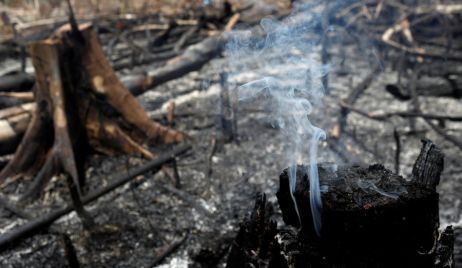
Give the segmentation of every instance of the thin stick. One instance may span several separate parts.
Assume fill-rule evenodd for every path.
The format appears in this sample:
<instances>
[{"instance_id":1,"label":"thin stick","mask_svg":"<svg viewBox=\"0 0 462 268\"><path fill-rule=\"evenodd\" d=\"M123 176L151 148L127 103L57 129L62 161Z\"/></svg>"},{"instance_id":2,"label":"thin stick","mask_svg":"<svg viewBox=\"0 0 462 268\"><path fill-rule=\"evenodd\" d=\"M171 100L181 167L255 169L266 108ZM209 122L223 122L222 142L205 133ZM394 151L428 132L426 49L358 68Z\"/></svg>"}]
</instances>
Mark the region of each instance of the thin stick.
<instances>
[{"instance_id":1,"label":"thin stick","mask_svg":"<svg viewBox=\"0 0 462 268\"><path fill-rule=\"evenodd\" d=\"M398 132L396 128L394 128L393 133L394 138L396 143L395 158L395 173L398 174L399 174L400 168L400 160L401 146L400 137Z\"/></svg>"},{"instance_id":2,"label":"thin stick","mask_svg":"<svg viewBox=\"0 0 462 268\"><path fill-rule=\"evenodd\" d=\"M363 81L356 86L351 92L345 102L346 103L350 105L353 105L359 98L368 88L376 76L379 70L380 70L379 66L376 66L374 70L365 77ZM335 133L338 139L345 130L347 123L347 118L350 110L342 108L340 111L340 115L338 121L338 133Z\"/></svg>"},{"instance_id":3,"label":"thin stick","mask_svg":"<svg viewBox=\"0 0 462 268\"><path fill-rule=\"evenodd\" d=\"M427 119L425 119L426 123L436 132L440 135L442 136L450 142L452 143L461 149L462 149L462 140L459 139L453 136L448 134L443 130L429 120Z\"/></svg>"},{"instance_id":4,"label":"thin stick","mask_svg":"<svg viewBox=\"0 0 462 268\"><path fill-rule=\"evenodd\" d=\"M31 219L33 218L32 215L28 214L28 213L21 210L17 207L9 202L7 199L2 196L0 196L0 206L21 218L26 219Z\"/></svg>"},{"instance_id":5,"label":"thin stick","mask_svg":"<svg viewBox=\"0 0 462 268\"><path fill-rule=\"evenodd\" d=\"M143 174L154 169L157 171L162 165L175 157L184 153L192 147L188 144L184 144L175 148L169 152L161 155L157 158L148 162L144 165L135 168L129 171L125 174L115 175L110 184L105 187L88 194L82 198L82 203L85 204L89 203L108 193L130 181L132 179L139 175ZM73 211L74 207L72 205L57 210L36 219L16 228L10 232L0 236L0 250L3 250L14 243L35 233L50 225L59 218Z\"/></svg>"},{"instance_id":6,"label":"thin stick","mask_svg":"<svg viewBox=\"0 0 462 268\"><path fill-rule=\"evenodd\" d=\"M420 117L424 119L433 120L445 120L457 122L462 122L462 116L454 116L446 115L432 114L417 112L412 112L402 111L385 113L371 112L365 111L348 104L343 101L339 101L340 106L358 114L373 120L382 121L394 116L397 116L405 118L410 117Z\"/></svg>"},{"instance_id":7,"label":"thin stick","mask_svg":"<svg viewBox=\"0 0 462 268\"><path fill-rule=\"evenodd\" d=\"M173 241L171 244L166 247L162 248L159 253L155 254L157 255L155 259L151 264L149 267L153 267L156 266L162 262L166 258L171 254L177 250L187 239L189 236L189 230L181 239Z\"/></svg>"}]
</instances>

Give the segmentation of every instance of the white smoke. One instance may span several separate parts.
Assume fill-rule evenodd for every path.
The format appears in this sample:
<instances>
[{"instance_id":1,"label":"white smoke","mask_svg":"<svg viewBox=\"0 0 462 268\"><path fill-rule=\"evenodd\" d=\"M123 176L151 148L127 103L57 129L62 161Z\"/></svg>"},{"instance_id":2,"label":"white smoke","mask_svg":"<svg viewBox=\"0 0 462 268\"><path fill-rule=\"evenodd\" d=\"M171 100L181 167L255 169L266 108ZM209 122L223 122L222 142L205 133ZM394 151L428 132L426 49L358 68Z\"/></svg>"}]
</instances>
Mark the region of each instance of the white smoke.
<instances>
[{"instance_id":1,"label":"white smoke","mask_svg":"<svg viewBox=\"0 0 462 268\"><path fill-rule=\"evenodd\" d=\"M321 113L318 106L324 93L322 78L328 72L328 67L321 64L317 46L323 35L316 34L314 28L320 23L320 16L305 6L295 11L292 15L281 21L266 18L261 21L261 26L264 38L255 38L262 33L247 31L231 34L231 40L227 46L226 53L233 68L239 70L247 69L251 66L253 72L257 74L256 79L238 87L238 96L241 101L256 102L263 99L270 104L272 117L288 145L287 156L287 165L289 169L290 191L294 193L296 182L296 165L300 163L309 163L307 173L310 179L310 203L315 229L319 236L321 228L320 214L322 207L316 157L319 140L325 138L325 132L311 123L309 115L313 113ZM234 74L230 74L231 80Z\"/></svg>"}]
</instances>

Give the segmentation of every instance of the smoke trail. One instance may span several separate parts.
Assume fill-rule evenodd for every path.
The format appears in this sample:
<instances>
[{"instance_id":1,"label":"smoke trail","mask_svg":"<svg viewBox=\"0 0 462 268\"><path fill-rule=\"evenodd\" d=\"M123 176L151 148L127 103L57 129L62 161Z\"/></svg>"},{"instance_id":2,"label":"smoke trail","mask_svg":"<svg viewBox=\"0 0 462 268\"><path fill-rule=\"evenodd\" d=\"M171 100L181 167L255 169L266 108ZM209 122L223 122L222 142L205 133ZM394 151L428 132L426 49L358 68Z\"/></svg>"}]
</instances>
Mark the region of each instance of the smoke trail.
<instances>
[{"instance_id":1,"label":"smoke trail","mask_svg":"<svg viewBox=\"0 0 462 268\"><path fill-rule=\"evenodd\" d=\"M258 33L243 31L231 35L231 40L227 45L226 54L232 69L237 70L235 74L231 73L229 78L239 84L247 81L238 88L239 100L247 102L263 102L271 108L271 117L276 121L275 125L279 128L288 147L286 154L289 178L289 186L297 215L299 212L293 194L296 185L297 171L296 164L309 162L308 170L310 185L310 203L315 231L320 235L321 225L321 211L322 207L317 165L317 151L319 139L325 138L325 132L313 125L308 117L315 109L324 93L322 78L327 72L328 68L321 63L316 48L322 36L314 34L314 29L320 23L320 15L310 11L310 7L304 6L281 22L266 18L262 20L260 24L264 32L265 39L254 38Z\"/></svg>"}]
</instances>

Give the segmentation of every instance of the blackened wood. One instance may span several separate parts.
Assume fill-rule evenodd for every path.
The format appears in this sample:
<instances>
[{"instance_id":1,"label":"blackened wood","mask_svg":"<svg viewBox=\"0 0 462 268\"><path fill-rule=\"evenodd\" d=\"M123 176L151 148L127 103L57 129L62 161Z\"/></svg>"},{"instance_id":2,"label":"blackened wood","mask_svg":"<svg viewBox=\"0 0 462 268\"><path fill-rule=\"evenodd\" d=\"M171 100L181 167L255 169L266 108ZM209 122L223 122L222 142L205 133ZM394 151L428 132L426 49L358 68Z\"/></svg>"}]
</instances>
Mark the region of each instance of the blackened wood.
<instances>
[{"instance_id":1,"label":"blackened wood","mask_svg":"<svg viewBox=\"0 0 462 268\"><path fill-rule=\"evenodd\" d=\"M462 98L462 76L451 75L447 77L438 77L424 76L419 78L416 82L416 93L421 96L448 97L456 98L458 99ZM404 80L399 84L389 84L385 86L386 91L391 94L399 100L405 101L410 100L412 96L409 91L409 89L412 83L408 80Z\"/></svg>"},{"instance_id":2,"label":"blackened wood","mask_svg":"<svg viewBox=\"0 0 462 268\"><path fill-rule=\"evenodd\" d=\"M0 96L0 109L2 109L19 105L24 103L24 102L17 98L8 96Z\"/></svg>"},{"instance_id":3,"label":"blackened wood","mask_svg":"<svg viewBox=\"0 0 462 268\"><path fill-rule=\"evenodd\" d=\"M35 82L35 79L33 75L25 73L16 73L18 74L13 74L0 77L0 91L27 91L31 90Z\"/></svg>"},{"instance_id":4,"label":"blackened wood","mask_svg":"<svg viewBox=\"0 0 462 268\"><path fill-rule=\"evenodd\" d=\"M114 178L110 179L111 183L104 187L88 194L82 198L82 203L85 204L89 203L123 185L132 179L149 171L157 172L163 164L178 156L183 154L191 148L191 145L187 144L183 144L176 147L170 151L162 154L155 159L150 161L143 165L135 168L123 174L115 175ZM0 237L0 250L4 250L9 247L13 246L18 241L32 235L47 227L61 217L73 211L75 207L71 206L68 206L64 208L56 210L26 223L14 229L10 232L2 234Z\"/></svg>"},{"instance_id":5,"label":"blackened wood","mask_svg":"<svg viewBox=\"0 0 462 268\"><path fill-rule=\"evenodd\" d=\"M154 267L160 264L161 263L169 256L173 253L188 239L189 235L189 230L179 239L174 240L172 243L166 246L161 248L159 252L156 252L156 256L154 260L150 265L149 267Z\"/></svg>"},{"instance_id":6,"label":"blackened wood","mask_svg":"<svg viewBox=\"0 0 462 268\"><path fill-rule=\"evenodd\" d=\"M62 235L61 233L63 248L64 246L64 253L67 260L70 268L79 268L80 266L80 264L78 260L75 248L71 240L68 235L63 233Z\"/></svg>"},{"instance_id":7,"label":"blackened wood","mask_svg":"<svg viewBox=\"0 0 462 268\"><path fill-rule=\"evenodd\" d=\"M224 256L228 254L231 245L234 239L234 232L227 232L223 233L220 229L220 231L207 232L203 232L196 235L200 241L204 241L199 248L194 248L188 251L190 257L193 262L188 268L213 268L217 267L222 260Z\"/></svg>"},{"instance_id":8,"label":"blackened wood","mask_svg":"<svg viewBox=\"0 0 462 268\"><path fill-rule=\"evenodd\" d=\"M230 253L228 257L227 264L227 268L257 267L261 267L263 262L269 261L273 239L276 234L276 222L271 219L273 209L271 204L267 203L265 194L258 194L256 199L254 208L250 215L241 223L239 231L232 245Z\"/></svg>"},{"instance_id":9,"label":"blackened wood","mask_svg":"<svg viewBox=\"0 0 462 268\"><path fill-rule=\"evenodd\" d=\"M455 266L454 255L454 231L452 226L447 226L444 230L440 235L437 246L436 247L435 268L452 268Z\"/></svg>"},{"instance_id":10,"label":"blackened wood","mask_svg":"<svg viewBox=\"0 0 462 268\"><path fill-rule=\"evenodd\" d=\"M357 166L349 167L337 167L333 165L319 165L319 172L321 181L323 209L321 218L322 223L321 238L316 237L313 225L309 201L309 184L307 166L297 166L297 182L294 194L300 216L300 224L294 208L294 203L288 191L288 174L286 169L280 176L281 187L277 194L285 223L289 225L300 226L299 241L303 241L304 247L313 248L304 256L311 263L324 263L325 267L433 267L434 255L431 251L435 244L439 224L438 205L438 195L434 190L412 182L408 182L399 176L379 165L375 165L365 168Z\"/></svg>"},{"instance_id":11,"label":"blackened wood","mask_svg":"<svg viewBox=\"0 0 462 268\"><path fill-rule=\"evenodd\" d=\"M220 130L222 137L221 137L224 142L231 142L235 138L234 127L234 121L233 119L235 115L231 104L230 95L230 91L226 73L220 73L220 83L221 87L220 96L220 113L219 122Z\"/></svg>"},{"instance_id":12,"label":"blackened wood","mask_svg":"<svg viewBox=\"0 0 462 268\"><path fill-rule=\"evenodd\" d=\"M278 231L273 243L272 254L268 267L271 268L296 267L310 268L327 267L325 261L320 254L319 248L314 245L307 244L300 239L299 232L293 228L288 228Z\"/></svg>"},{"instance_id":13,"label":"blackened wood","mask_svg":"<svg viewBox=\"0 0 462 268\"><path fill-rule=\"evenodd\" d=\"M441 172L443 171L444 165L444 155L440 149L431 141L425 138L422 142L422 147L419 155L417 159L414 164L412 172L414 182L429 188L435 190L437 185L439 184Z\"/></svg>"},{"instance_id":14,"label":"blackened wood","mask_svg":"<svg viewBox=\"0 0 462 268\"><path fill-rule=\"evenodd\" d=\"M132 85L141 85L138 87L131 87L130 92L135 95L139 95L152 88L176 78L178 78L192 71L195 71L200 69L209 61L220 54L223 49L226 42L226 38L222 36L213 36L207 38L200 42L187 48L183 54L173 60L167 65L154 71L149 73L147 77L146 76L140 77L134 81L127 80L123 81ZM138 82L140 81L147 81L144 83Z\"/></svg>"},{"instance_id":15,"label":"blackened wood","mask_svg":"<svg viewBox=\"0 0 462 268\"><path fill-rule=\"evenodd\" d=\"M377 76L377 75L380 70L379 66L376 66L356 87L352 89L345 101L347 104L352 105L357 101L364 92L368 89L370 85ZM344 132L347 125L347 118L350 111L342 106L338 120L338 127L337 125L338 133L335 135L340 136Z\"/></svg>"}]
</instances>

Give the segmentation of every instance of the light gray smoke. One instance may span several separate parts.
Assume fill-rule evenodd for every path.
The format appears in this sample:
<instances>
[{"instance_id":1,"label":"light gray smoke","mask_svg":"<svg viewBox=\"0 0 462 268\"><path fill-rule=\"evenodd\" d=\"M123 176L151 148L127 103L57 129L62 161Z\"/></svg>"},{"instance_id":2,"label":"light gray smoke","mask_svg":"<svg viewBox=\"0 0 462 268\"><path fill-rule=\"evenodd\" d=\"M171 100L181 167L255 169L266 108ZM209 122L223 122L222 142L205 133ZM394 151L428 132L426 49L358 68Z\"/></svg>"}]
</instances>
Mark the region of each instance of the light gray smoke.
<instances>
[{"instance_id":1,"label":"light gray smoke","mask_svg":"<svg viewBox=\"0 0 462 268\"><path fill-rule=\"evenodd\" d=\"M265 39L252 38L259 34L245 31L231 33L231 40L227 45L226 54L230 62L231 67L238 72L230 74L230 79L234 79L236 83L242 83L242 80L253 80L238 87L238 93L240 101L255 102L263 100L271 107L271 116L275 124L279 128L288 147L286 154L289 171L289 187L292 195L295 190L297 174L297 163L309 163L307 172L310 183L310 203L315 229L319 236L321 228L321 211L322 207L317 165L317 152L319 140L325 138L325 132L311 123L309 115L313 113L320 113L319 108L320 100L324 93L322 78L327 73L328 67L323 65L320 61L317 45L321 37L314 33L313 27L319 23L319 16L305 7L280 22L266 18L261 21ZM295 200L292 196L296 210L298 211Z\"/></svg>"}]
</instances>

